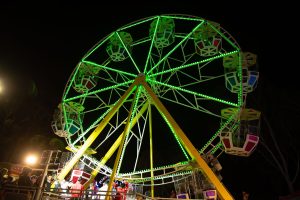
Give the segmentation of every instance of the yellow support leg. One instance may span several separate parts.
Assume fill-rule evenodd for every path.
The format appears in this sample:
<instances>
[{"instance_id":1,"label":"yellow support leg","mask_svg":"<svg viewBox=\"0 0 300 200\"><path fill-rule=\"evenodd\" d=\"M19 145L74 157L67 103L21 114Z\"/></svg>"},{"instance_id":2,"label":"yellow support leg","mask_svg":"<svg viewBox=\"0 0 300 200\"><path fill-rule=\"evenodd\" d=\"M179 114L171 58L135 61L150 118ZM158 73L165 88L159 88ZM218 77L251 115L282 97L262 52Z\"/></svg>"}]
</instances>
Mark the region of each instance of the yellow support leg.
<instances>
[{"instance_id":1,"label":"yellow support leg","mask_svg":"<svg viewBox=\"0 0 300 200\"><path fill-rule=\"evenodd\" d=\"M79 149L72 158L61 171L58 177L58 180L63 180L65 177L79 160L83 155L88 148L95 140L108 123L110 120L122 105L123 103L128 97L136 86L138 81L139 83L141 77L138 77L127 90L112 109L107 115L101 122L98 126L91 134L87 139L83 145Z\"/></svg>"},{"instance_id":2,"label":"yellow support leg","mask_svg":"<svg viewBox=\"0 0 300 200\"><path fill-rule=\"evenodd\" d=\"M219 197L223 200L232 200L234 199L217 177L207 164L202 158L197 150L193 145L173 118L158 98L145 81L141 81L142 84L148 93L151 97L153 102L156 107L166 118L179 138L183 146L187 151L192 158L197 162L199 166L207 177L216 188Z\"/></svg>"},{"instance_id":3,"label":"yellow support leg","mask_svg":"<svg viewBox=\"0 0 300 200\"><path fill-rule=\"evenodd\" d=\"M120 157L121 159L122 150L124 147L125 139L127 134L129 133L131 126L132 121L131 120L130 121L133 110L133 109L135 102L136 97L138 92L138 90L137 89L134 97L134 101L133 101L127 118L127 122L125 126L124 131L125 134L122 134L122 139L120 144L119 147L115 160L112 172L110 178L107 191L105 198L105 200L109 200L110 197L108 193L110 192L108 191L112 191L112 188L115 176L116 176L118 167L119 165Z\"/></svg>"},{"instance_id":4,"label":"yellow support leg","mask_svg":"<svg viewBox=\"0 0 300 200\"><path fill-rule=\"evenodd\" d=\"M92 171L91 176L91 177L88 182L85 183L84 188L87 189L89 185L94 179L97 175L101 167L102 166L106 164L106 163L111 157L117 149L121 143L124 132L117 138L117 139L105 155L101 160L99 164L96 169ZM148 106L148 102L146 103L145 103L137 115L133 118L132 122L132 126L134 126L138 120L143 114L146 110Z\"/></svg>"},{"instance_id":5,"label":"yellow support leg","mask_svg":"<svg viewBox=\"0 0 300 200\"><path fill-rule=\"evenodd\" d=\"M149 132L150 148L150 162L151 178L151 197L154 198L154 182L153 177L154 179L153 164L153 148L152 131L152 118L151 107L151 103L149 106Z\"/></svg>"}]
</instances>

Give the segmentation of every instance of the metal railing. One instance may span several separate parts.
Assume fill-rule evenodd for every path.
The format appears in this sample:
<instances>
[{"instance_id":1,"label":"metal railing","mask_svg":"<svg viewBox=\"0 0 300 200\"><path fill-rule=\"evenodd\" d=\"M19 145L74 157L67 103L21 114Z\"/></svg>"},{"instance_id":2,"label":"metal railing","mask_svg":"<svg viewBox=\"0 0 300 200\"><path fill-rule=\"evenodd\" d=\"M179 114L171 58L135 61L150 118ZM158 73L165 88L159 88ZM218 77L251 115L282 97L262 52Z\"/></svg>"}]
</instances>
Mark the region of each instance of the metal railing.
<instances>
[{"instance_id":1,"label":"metal railing","mask_svg":"<svg viewBox=\"0 0 300 200\"><path fill-rule=\"evenodd\" d=\"M132 192L122 193L116 193L116 191L112 191L106 192L108 191L92 190L85 190L63 189L51 189L46 192L45 188L31 187L7 186L6 186L1 188L0 196L0 200L74 200L72 199L81 200L104 200L106 196L109 196L109 199L114 200L136 200L136 193ZM37 197L37 192L40 188L41 192L41 196Z\"/></svg>"},{"instance_id":2,"label":"metal railing","mask_svg":"<svg viewBox=\"0 0 300 200\"><path fill-rule=\"evenodd\" d=\"M0 191L0 200L105 200L107 195L109 198L109 200L174 200L178 198L151 197L135 192L120 193L116 193L116 191L111 191L107 193L107 191L93 190L87 190L79 191L81 190L61 189L52 189L49 191L45 191L45 188L31 187L6 186L3 186ZM39 189L43 192L41 193L40 198L36 196ZM194 199L197 200L203 200L202 198L200 199Z\"/></svg>"}]
</instances>

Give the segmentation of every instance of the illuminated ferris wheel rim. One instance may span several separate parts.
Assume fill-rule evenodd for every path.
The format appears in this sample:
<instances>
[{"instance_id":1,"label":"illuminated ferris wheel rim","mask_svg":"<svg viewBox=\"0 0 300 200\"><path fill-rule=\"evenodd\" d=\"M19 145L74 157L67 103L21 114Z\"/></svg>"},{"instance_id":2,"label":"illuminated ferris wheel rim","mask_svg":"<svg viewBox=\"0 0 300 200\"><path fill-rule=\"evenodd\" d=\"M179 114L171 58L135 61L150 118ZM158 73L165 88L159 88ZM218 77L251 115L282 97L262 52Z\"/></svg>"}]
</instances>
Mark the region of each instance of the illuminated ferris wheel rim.
<instances>
[{"instance_id":1,"label":"illuminated ferris wheel rim","mask_svg":"<svg viewBox=\"0 0 300 200\"><path fill-rule=\"evenodd\" d=\"M155 168L152 170L159 173L154 180L157 180L161 182L154 184L157 185L161 185L168 184L175 181L174 180L175 177L177 182L180 179L184 179L190 176L193 172L192 162L183 161L183 162L176 163L171 165L163 166ZM116 175L116 179L122 180L126 180L131 183L137 185L151 186L151 183L146 183L154 179L148 175L151 171L149 168L144 170L137 171L130 173L123 173ZM100 173L105 176L111 176L112 169L106 165L102 165L95 159L88 155L84 155L81 161L85 163L91 163L85 166L89 167L92 170L96 170ZM77 152L79 148L71 145L67 148L73 152ZM204 154L205 147L198 152L202 155ZM96 168L96 166L101 166L100 168ZM199 170L199 168L196 169Z\"/></svg>"},{"instance_id":2,"label":"illuminated ferris wheel rim","mask_svg":"<svg viewBox=\"0 0 300 200\"><path fill-rule=\"evenodd\" d=\"M183 14L163 14L161 15L157 15L143 18L127 24L123 26L115 31L105 36L96 43L83 57L79 63L80 64L81 62L85 62L85 60L99 45L100 44L107 39L114 33L121 31L129 27L134 25L145 21L157 19L163 17L170 17L174 19L191 20L195 20L201 22L207 21L206 19L198 16ZM241 50L241 48L238 43L232 35L221 26L219 26L220 30L221 33L236 46L237 51L240 52ZM135 77L139 75L139 73L135 73L137 74L132 74L133 77ZM75 67L72 73L73 74L76 72L76 68ZM67 86L66 86L63 93L65 94L66 92ZM66 82L70 82L72 76L70 76L68 81ZM179 35L176 36L180 36L180 33Z\"/></svg>"},{"instance_id":3,"label":"illuminated ferris wheel rim","mask_svg":"<svg viewBox=\"0 0 300 200\"><path fill-rule=\"evenodd\" d=\"M200 22L199 27L205 20L201 18L181 15L161 15L159 16L151 17L140 20L137 21L124 26L119 29L106 37L99 42L92 48L88 52L83 58L81 62L80 62L78 66L82 63L85 63L101 67L109 72L114 71L104 65L99 64L86 60L95 50L116 33L126 30L126 28L134 26L135 24L139 24L146 21L158 19L161 17L169 17L172 19L189 20L196 21ZM235 50L229 52L221 53L220 55L212 56L202 62L209 62L209 59L213 60L222 58L222 57L240 52L240 49L238 45L231 35L227 32L220 26L220 32L217 32L233 44ZM146 77L146 81L152 84L160 82L151 78L163 74L162 72L150 73L146 71L146 73L139 71L136 74L132 73L125 73L124 77L129 77L134 78L142 75ZM72 77L74 77L79 67L77 67L72 74L65 89L64 93L63 102L67 102L73 100L79 99L85 95L79 95L76 97L66 98L66 95L72 84ZM188 65L179 66L177 69L180 70L197 64L186 64ZM89 158L95 166L98 164L95 159L85 154L85 157ZM228 104L232 106L240 107L239 103L221 102L222 103ZM77 144L71 142L66 138L69 145L77 150L75 146ZM105 174L112 170L108 168L105 164L103 168ZM128 79L124 85L126 86L130 85L133 81L132 79ZM183 38L183 35L180 33L175 33L175 38ZM175 87L175 90L181 91L181 87ZM132 47L139 44L132 42ZM169 86L167 82L160 85ZM157 90L156 84L152 88L155 90ZM149 39L145 39L145 41L138 41L139 43L144 42ZM171 73L171 68L170 70L164 73ZM208 98L208 96L203 96L202 94L202 98ZM217 136L217 134L213 136L214 140ZM154 66L158 66L157 62ZM92 96L96 93L91 93ZM135 171L130 174L136 173ZM216 98L212 100L217 100ZM149 71L152 72L155 70L151 70L153 71ZM91 128L89 131L93 129ZM75 141L79 141L78 139Z\"/></svg>"},{"instance_id":4,"label":"illuminated ferris wheel rim","mask_svg":"<svg viewBox=\"0 0 300 200\"><path fill-rule=\"evenodd\" d=\"M189 15L177 14L178 15L175 14L171 15L162 15L150 17L138 20L134 22L128 24L120 28L116 31L106 36L90 49L86 55L84 55L82 59L78 64L85 63L89 64L94 65L101 68L101 67L106 68L103 65L88 61L86 59L93 51L99 47L99 44L103 43L106 40L119 31L126 29L126 28L145 21L156 19L163 17L171 17L174 19L189 20L191 19L201 22L207 21L203 18ZM235 51L211 57L215 59L221 58L228 55L233 54L239 53L241 51L239 46L235 39L224 29L220 26L219 25L220 31L220 33L223 34L223 37L231 41L234 45L236 49ZM171 69L166 71L153 74L147 74L147 72L139 72L135 74L133 73L126 73L126 75L130 76L132 80L128 80L127 83L128 84L132 83L134 78L142 74L144 74L147 76L146 81L151 82L156 82L156 81L153 77L157 76L155 75L160 75L164 73L171 73ZM68 79L69 84L67 84L64 90L63 101L64 102L70 101L70 99L71 98L66 98L66 95L65 95L68 91L68 87L72 86L71 80L72 76L75 74L78 67L76 67L72 73L73 75ZM179 70L190 66L181 66L177 68L179 69ZM179 34L175 33L175 37L183 37ZM201 61L201 63L205 62L209 62L210 59L206 59L208 60ZM168 86L170 85L164 83L160 83L158 84L163 84L164 86ZM153 84L153 88L157 86L157 84ZM237 105L233 104L230 105L233 106L238 107ZM82 97L80 96L71 99L74 99ZM179 90L181 88L175 88ZM134 47L134 42L133 45Z\"/></svg>"},{"instance_id":5,"label":"illuminated ferris wheel rim","mask_svg":"<svg viewBox=\"0 0 300 200\"><path fill-rule=\"evenodd\" d=\"M166 16L168 17L172 17L175 19L184 19L189 20L193 19L199 21L199 22L206 21L207 21L206 19L198 16L183 14L165 14L161 15L156 15L148 17L143 18L132 22L125 25L115 31L116 32L121 31L132 25L142 22L146 20L157 19L157 18ZM238 43L232 35L222 27L220 25L221 32L228 36L229 39L236 45L237 49L241 49ZM107 38L111 35L111 33L100 39L98 43L97 43L83 56L82 60L84 60L95 48Z\"/></svg>"}]
</instances>

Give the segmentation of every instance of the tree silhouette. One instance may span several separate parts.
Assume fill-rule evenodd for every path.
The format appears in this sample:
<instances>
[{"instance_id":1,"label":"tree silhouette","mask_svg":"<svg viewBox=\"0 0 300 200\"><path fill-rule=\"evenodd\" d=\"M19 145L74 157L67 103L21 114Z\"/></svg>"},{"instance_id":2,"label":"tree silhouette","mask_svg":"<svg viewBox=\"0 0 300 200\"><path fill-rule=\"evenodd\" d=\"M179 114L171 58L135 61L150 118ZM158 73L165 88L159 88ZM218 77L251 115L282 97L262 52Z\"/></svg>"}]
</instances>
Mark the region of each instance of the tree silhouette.
<instances>
[{"instance_id":1,"label":"tree silhouette","mask_svg":"<svg viewBox=\"0 0 300 200\"><path fill-rule=\"evenodd\" d=\"M264 82L263 87L260 87L260 98L259 105L253 98L251 101L256 103L260 108L262 112L262 123L260 139L260 148L257 148L259 152L269 164L281 174L287 189L281 192L292 194L299 185L299 169L300 164L299 147L300 143L299 138L298 120L300 115L299 105L296 103L299 96L292 88L287 88L281 85L280 82L276 85L269 82ZM275 179L280 179L280 176Z\"/></svg>"}]
</instances>

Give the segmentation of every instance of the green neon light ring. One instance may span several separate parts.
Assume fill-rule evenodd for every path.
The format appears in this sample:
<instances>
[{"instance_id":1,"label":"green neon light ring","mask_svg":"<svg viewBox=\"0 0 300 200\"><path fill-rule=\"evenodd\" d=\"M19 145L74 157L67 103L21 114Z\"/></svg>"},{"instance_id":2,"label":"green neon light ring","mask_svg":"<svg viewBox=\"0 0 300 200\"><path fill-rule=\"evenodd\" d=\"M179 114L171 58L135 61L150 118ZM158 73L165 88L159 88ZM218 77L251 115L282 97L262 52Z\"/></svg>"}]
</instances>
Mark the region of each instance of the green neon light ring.
<instances>
[{"instance_id":1,"label":"green neon light ring","mask_svg":"<svg viewBox=\"0 0 300 200\"><path fill-rule=\"evenodd\" d=\"M147 83L201 154L207 151L225 126L230 126L234 115L221 127L221 109L231 106L240 109L243 105L243 85L240 83L240 93L231 93L225 86L226 82L222 62L224 57L241 52L239 45L229 33L220 26L216 27L211 23L203 18L186 15L160 15L142 19L126 25L109 34L92 47L83 57L75 67L65 87L62 100L62 112L66 129L75 132L67 134L66 141L71 148L82 145L97 126L113 108L137 77L144 76ZM151 98L142 87L136 87L139 91L135 99L132 92L91 146L98 153L94 155L84 155L83 161L93 170L124 130L131 104L134 104L134 111L130 117L131 128L126 138L125 145L121 157L117 175L120 178L130 177L130 180L140 183L151 180L160 180L176 176L190 175L190 171L177 171L178 167L188 165L190 160L178 137L167 122L166 117L161 115L158 110L152 105L153 152L155 177L150 177L149 132L148 110L141 112L143 105L151 102ZM116 153L98 171L103 174L110 175ZM73 102L82 105L84 109L79 113L68 111L64 106ZM200 32L207 24L211 27L210 31L214 31L213 35L205 35ZM161 147L161 143L165 144L174 153L166 151L164 156ZM240 79L242 69L241 62L235 67ZM213 153L222 147L220 142L209 151ZM75 81L81 80L80 91L74 87ZM186 127L191 121L195 123L192 128ZM78 125L78 131L74 125Z\"/></svg>"}]
</instances>

